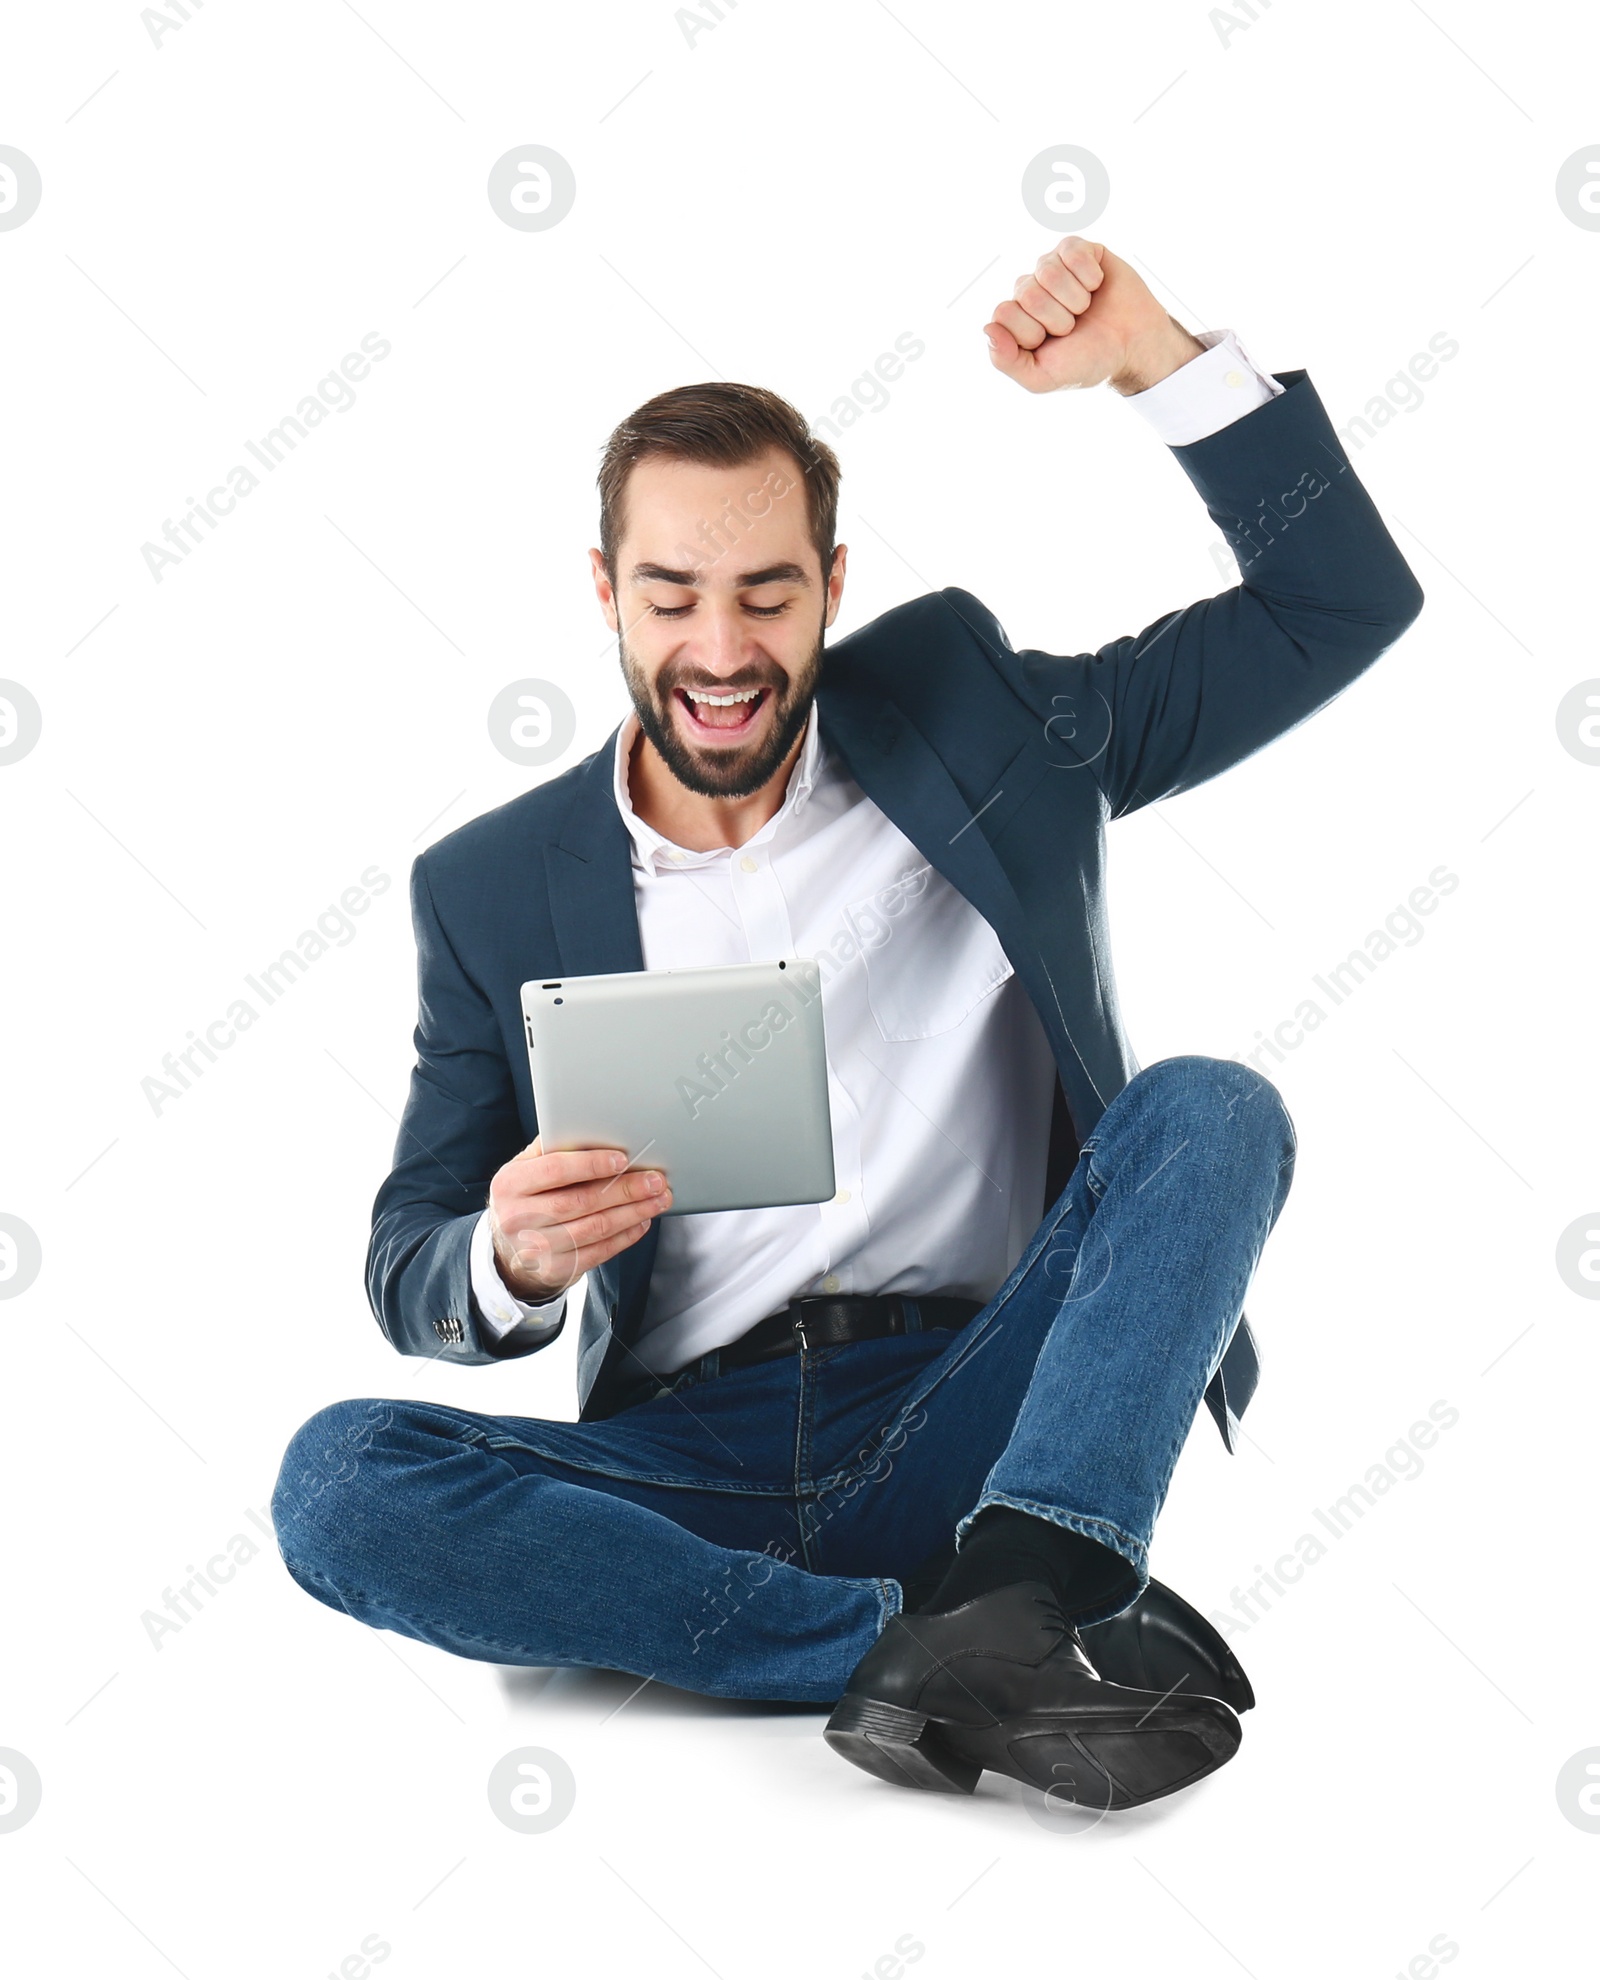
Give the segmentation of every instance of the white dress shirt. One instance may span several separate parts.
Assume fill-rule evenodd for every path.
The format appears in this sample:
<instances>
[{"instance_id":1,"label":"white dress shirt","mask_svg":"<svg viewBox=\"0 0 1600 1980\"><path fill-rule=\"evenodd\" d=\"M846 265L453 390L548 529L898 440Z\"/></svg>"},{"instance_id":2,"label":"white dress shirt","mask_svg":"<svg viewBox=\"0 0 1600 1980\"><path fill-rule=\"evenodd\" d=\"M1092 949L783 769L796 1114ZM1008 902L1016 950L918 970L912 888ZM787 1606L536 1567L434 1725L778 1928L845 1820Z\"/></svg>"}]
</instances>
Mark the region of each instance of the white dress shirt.
<instances>
[{"instance_id":1,"label":"white dress shirt","mask_svg":"<svg viewBox=\"0 0 1600 1980\"><path fill-rule=\"evenodd\" d=\"M672 845L633 812L626 776L638 718L625 721L614 749L614 796L628 832L644 968L658 970L812 956L821 969L837 1194L829 1203L663 1217L636 1356L663 1375L736 1338L801 1293L955 1293L986 1301L1011 1271L1040 1219L1056 1067L1042 1026L988 922L927 861L823 748L814 706L781 809L744 846L703 852ZM1247 357L1231 330L1200 333L1206 352L1130 400L1168 446L1201 439L1285 390ZM472 1233L471 1286L488 1329L534 1344L559 1323L565 1299L527 1305L509 1292L495 1266L487 1210Z\"/></svg>"}]
</instances>

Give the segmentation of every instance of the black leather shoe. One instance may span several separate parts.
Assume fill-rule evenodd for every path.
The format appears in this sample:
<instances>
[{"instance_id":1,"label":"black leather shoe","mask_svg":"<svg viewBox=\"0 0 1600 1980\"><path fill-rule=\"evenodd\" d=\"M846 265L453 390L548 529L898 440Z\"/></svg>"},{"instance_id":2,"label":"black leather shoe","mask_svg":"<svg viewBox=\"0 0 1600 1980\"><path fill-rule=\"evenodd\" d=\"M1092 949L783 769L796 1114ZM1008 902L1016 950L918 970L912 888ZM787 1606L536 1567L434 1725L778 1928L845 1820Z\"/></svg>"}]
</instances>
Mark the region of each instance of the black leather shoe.
<instances>
[{"instance_id":1,"label":"black leather shoe","mask_svg":"<svg viewBox=\"0 0 1600 1980\"><path fill-rule=\"evenodd\" d=\"M1101 1679L1114 1684L1166 1693L1172 1689L1219 1698L1241 1714L1257 1703L1249 1678L1224 1638L1206 1618L1172 1589L1152 1578L1135 1602L1121 1614L1105 1622L1079 1627L1083 1646ZM956 1557L953 1545L946 1545L917 1570L901 1577L904 1610L912 1611L934 1593Z\"/></svg>"},{"instance_id":2,"label":"black leather shoe","mask_svg":"<svg viewBox=\"0 0 1600 1980\"><path fill-rule=\"evenodd\" d=\"M1231 1707L1216 1697L1129 1688L1102 1680L1045 1583L1020 1581L944 1612L895 1616L857 1666L824 1731L832 1749L882 1780L933 1790L970 1793L986 1768L1085 1807L1122 1810L1153 1800L1202 1778L1230 1759L1241 1741L1240 1723Z\"/></svg>"},{"instance_id":3,"label":"black leather shoe","mask_svg":"<svg viewBox=\"0 0 1600 1980\"><path fill-rule=\"evenodd\" d=\"M1081 1639L1088 1657L1103 1680L1122 1686L1219 1698L1241 1714L1257 1703L1249 1679L1223 1637L1207 1619L1166 1585L1152 1579L1132 1607L1108 1621L1081 1627Z\"/></svg>"}]
</instances>

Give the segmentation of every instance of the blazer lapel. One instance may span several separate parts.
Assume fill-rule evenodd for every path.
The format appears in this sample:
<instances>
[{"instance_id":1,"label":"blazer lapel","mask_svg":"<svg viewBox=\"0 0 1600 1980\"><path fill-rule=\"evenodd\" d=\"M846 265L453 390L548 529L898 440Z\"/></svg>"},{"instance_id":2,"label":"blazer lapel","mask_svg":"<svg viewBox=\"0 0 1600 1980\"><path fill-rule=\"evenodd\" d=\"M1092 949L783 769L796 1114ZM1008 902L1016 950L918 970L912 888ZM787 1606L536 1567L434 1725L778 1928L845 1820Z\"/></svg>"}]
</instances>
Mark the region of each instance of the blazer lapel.
<instances>
[{"instance_id":1,"label":"blazer lapel","mask_svg":"<svg viewBox=\"0 0 1600 1980\"><path fill-rule=\"evenodd\" d=\"M930 861L994 926L1015 967L1022 971L1033 948L1022 907L977 818L936 753L897 706L884 700L859 701L847 688L824 684L818 695L819 724L828 747L838 750L853 778ZM551 913L563 971L577 976L643 969L628 836L612 792L615 732L587 767L558 841L545 847Z\"/></svg>"},{"instance_id":2,"label":"blazer lapel","mask_svg":"<svg viewBox=\"0 0 1600 1980\"><path fill-rule=\"evenodd\" d=\"M1006 788L1014 778L1025 782L1039 773L1031 752L1021 752L995 791L969 805L943 761L900 707L883 699L860 697L844 682L818 688L819 723L829 747L837 747L856 782L929 861L989 921L1051 1039L1078 1143L1106 1102L1076 1039L1062 998L1070 986L1056 986L1042 957L1038 936L983 829L983 814L1006 815Z\"/></svg>"},{"instance_id":3,"label":"blazer lapel","mask_svg":"<svg viewBox=\"0 0 1600 1980\"><path fill-rule=\"evenodd\" d=\"M1022 906L973 809L958 789L944 763L900 708L885 700L860 701L846 686L822 687L818 693L819 725L829 749L837 749L855 781L917 848L987 919L1037 1002L1041 1002L1036 953Z\"/></svg>"},{"instance_id":4,"label":"blazer lapel","mask_svg":"<svg viewBox=\"0 0 1600 1980\"><path fill-rule=\"evenodd\" d=\"M571 975L615 973L643 969L631 864L631 843L612 792L615 733L590 761L558 841L545 847L550 908L562 970Z\"/></svg>"}]
</instances>

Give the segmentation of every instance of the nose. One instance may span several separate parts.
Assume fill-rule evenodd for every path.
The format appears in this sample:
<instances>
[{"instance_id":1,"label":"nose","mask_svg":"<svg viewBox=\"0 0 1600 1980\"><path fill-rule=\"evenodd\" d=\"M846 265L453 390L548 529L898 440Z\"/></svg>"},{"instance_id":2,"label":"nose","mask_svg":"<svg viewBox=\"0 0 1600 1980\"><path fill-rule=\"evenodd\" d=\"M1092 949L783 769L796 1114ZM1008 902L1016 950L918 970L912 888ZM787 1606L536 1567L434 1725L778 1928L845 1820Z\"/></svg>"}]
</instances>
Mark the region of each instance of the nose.
<instances>
[{"instance_id":1,"label":"nose","mask_svg":"<svg viewBox=\"0 0 1600 1980\"><path fill-rule=\"evenodd\" d=\"M696 635L690 649L690 656L695 665L719 680L729 679L746 670L756 656L751 651L750 629L741 616L736 600L707 599L702 611L696 614Z\"/></svg>"}]
</instances>

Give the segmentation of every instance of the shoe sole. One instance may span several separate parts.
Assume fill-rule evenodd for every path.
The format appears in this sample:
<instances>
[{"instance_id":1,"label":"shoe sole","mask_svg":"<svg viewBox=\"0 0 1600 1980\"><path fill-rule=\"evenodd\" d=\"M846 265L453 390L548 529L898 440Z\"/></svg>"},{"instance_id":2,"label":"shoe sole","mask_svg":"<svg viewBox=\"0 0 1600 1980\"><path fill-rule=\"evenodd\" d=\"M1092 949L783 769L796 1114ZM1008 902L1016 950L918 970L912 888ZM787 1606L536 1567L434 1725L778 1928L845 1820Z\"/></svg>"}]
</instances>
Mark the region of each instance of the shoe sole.
<instances>
[{"instance_id":1,"label":"shoe sole","mask_svg":"<svg viewBox=\"0 0 1600 1980\"><path fill-rule=\"evenodd\" d=\"M983 1770L995 1771L1044 1792L1053 1800L1101 1810L1125 1810L1165 1796L1214 1772L1236 1753L1242 1736L1237 1719L1227 1706L1174 1717L1169 1706L1159 1726L1115 1725L1084 1715L1033 1715L1002 1720L989 1729L961 1728L907 1708L849 1695L839 1701L823 1732L831 1749L878 1779L931 1791L972 1794Z\"/></svg>"}]
</instances>

